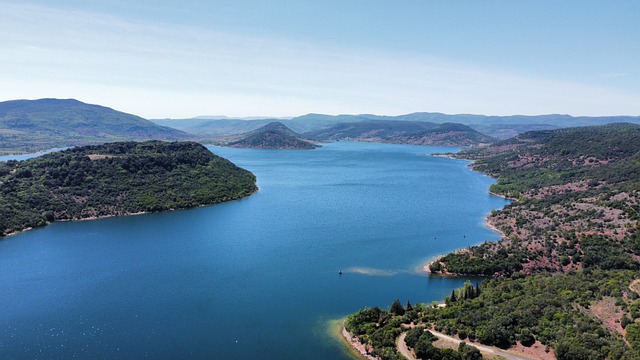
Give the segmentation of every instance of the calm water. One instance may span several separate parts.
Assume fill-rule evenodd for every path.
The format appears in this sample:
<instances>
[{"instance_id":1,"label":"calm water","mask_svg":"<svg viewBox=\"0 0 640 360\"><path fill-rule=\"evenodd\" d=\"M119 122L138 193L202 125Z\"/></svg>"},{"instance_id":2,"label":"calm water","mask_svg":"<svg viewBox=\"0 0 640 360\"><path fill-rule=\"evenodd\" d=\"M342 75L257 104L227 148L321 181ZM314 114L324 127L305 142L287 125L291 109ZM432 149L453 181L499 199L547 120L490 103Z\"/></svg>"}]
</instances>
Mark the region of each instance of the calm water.
<instances>
[{"instance_id":1,"label":"calm water","mask_svg":"<svg viewBox=\"0 0 640 360\"><path fill-rule=\"evenodd\" d=\"M0 240L0 357L4 358L223 359L345 359L350 357L341 344L328 335L328 322L367 306L388 307L394 299L428 302L440 300L465 281L461 278L429 277L418 270L430 257L466 246L499 237L483 225L486 213L505 204L505 200L487 194L492 179L466 169L466 162L424 155L453 149L446 148L338 142L313 151L289 151L211 148L216 153L257 174L260 191L250 198L227 204L158 214L57 224Z\"/></svg>"}]
</instances>

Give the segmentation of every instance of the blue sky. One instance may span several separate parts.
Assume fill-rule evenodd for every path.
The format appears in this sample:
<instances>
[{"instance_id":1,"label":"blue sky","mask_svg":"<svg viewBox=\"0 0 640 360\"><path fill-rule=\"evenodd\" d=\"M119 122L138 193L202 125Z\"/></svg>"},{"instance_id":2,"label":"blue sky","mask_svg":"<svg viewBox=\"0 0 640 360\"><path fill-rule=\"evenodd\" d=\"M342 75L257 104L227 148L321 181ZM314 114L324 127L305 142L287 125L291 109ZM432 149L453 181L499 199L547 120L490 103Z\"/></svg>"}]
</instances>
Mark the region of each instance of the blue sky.
<instances>
[{"instance_id":1,"label":"blue sky","mask_svg":"<svg viewBox=\"0 0 640 360\"><path fill-rule=\"evenodd\" d=\"M433 1L423 0L227 1L166 0L122 1L73 0L63 1L0 1L0 42L2 50L0 61L0 100L49 97L72 98L103 105L149 118L179 118L203 115L258 116L294 116L312 112L334 114L374 113L391 115L422 111L495 115L565 113L576 115L640 115L640 27L637 23L640 1L538 0Z\"/></svg>"}]
</instances>

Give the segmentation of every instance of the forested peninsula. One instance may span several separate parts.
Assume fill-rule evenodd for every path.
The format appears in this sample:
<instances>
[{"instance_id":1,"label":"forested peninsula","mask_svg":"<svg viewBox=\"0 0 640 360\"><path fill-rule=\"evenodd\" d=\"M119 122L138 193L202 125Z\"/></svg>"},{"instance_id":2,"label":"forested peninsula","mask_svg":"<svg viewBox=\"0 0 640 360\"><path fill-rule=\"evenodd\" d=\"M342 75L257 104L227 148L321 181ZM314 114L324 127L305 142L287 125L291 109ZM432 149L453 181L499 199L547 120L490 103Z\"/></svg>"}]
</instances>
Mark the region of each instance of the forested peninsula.
<instances>
[{"instance_id":1,"label":"forested peninsula","mask_svg":"<svg viewBox=\"0 0 640 360\"><path fill-rule=\"evenodd\" d=\"M251 172L240 168L224 158L215 155L202 145L191 142L172 142L148 141L144 142L119 142L73 148L22 161L0 162L0 237L6 235L61 220L75 220L188 208L234 200L248 196L257 191L256 178Z\"/></svg>"},{"instance_id":2,"label":"forested peninsula","mask_svg":"<svg viewBox=\"0 0 640 360\"><path fill-rule=\"evenodd\" d=\"M450 156L473 160L472 168L497 178L497 183L490 188L493 193L514 199L513 203L491 214L487 220L504 234L503 240L475 246L446 255L429 266L432 272L465 275L490 275L494 276L475 286L469 283L446 298L444 307L396 302L387 310L376 308L362 310L346 319L346 328L363 342L370 353L382 359L399 359L396 342L401 333L405 333L406 344L422 359L476 359L479 355L462 346L458 351L433 347L435 338L428 330L444 333L465 341L527 352L534 358L581 359L640 359L640 233L638 229L640 194L640 126L628 124L529 132L484 148L466 150Z\"/></svg>"}]
</instances>

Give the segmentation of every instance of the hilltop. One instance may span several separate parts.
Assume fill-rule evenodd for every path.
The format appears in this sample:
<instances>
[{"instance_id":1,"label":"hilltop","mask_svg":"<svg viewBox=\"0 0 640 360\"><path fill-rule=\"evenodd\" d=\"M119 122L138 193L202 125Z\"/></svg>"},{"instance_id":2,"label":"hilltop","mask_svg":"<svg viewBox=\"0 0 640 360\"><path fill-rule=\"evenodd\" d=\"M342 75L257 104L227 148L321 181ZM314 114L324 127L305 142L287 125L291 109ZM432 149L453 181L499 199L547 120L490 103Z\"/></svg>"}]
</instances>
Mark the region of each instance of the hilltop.
<instances>
[{"instance_id":1,"label":"hilltop","mask_svg":"<svg viewBox=\"0 0 640 360\"><path fill-rule=\"evenodd\" d=\"M295 132L279 122L272 122L258 129L238 136L240 139L228 141L226 145L232 147L250 148L271 149L314 149L320 147L305 139L304 140L303 136Z\"/></svg>"},{"instance_id":2,"label":"hilltop","mask_svg":"<svg viewBox=\"0 0 640 360\"><path fill-rule=\"evenodd\" d=\"M187 208L239 199L250 195L257 190L255 175L212 153L200 144L189 142L173 142L149 141L140 143L132 142L119 142L75 148L47 154L23 161L0 162L0 236L62 220L73 220Z\"/></svg>"},{"instance_id":3,"label":"hilltop","mask_svg":"<svg viewBox=\"0 0 640 360\"><path fill-rule=\"evenodd\" d=\"M38 100L17 100L0 102L0 152L7 153L33 152L58 147L65 147L128 140L183 140L192 138L192 136L179 130L161 126L140 117L97 105L88 104L72 99L42 99Z\"/></svg>"},{"instance_id":4,"label":"hilltop","mask_svg":"<svg viewBox=\"0 0 640 360\"><path fill-rule=\"evenodd\" d=\"M450 123L439 124L428 122L389 120L371 120L359 122L339 124L325 129L304 133L308 137L325 140L338 140L365 141L401 144L458 146L475 146L492 143L494 139L478 132L465 125Z\"/></svg>"}]
</instances>

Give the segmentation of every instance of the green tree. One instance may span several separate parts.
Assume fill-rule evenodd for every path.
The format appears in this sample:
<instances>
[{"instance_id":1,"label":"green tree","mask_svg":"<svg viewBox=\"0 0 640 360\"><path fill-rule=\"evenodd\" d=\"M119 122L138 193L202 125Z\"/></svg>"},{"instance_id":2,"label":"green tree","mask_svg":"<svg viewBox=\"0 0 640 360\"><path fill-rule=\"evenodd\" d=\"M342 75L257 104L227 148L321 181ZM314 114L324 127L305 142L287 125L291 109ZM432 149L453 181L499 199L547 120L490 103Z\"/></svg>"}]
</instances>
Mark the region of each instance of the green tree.
<instances>
[{"instance_id":1,"label":"green tree","mask_svg":"<svg viewBox=\"0 0 640 360\"><path fill-rule=\"evenodd\" d=\"M400 316L404 315L405 311L399 299L396 299L392 304L390 307L389 312L394 315L400 315Z\"/></svg>"},{"instance_id":2,"label":"green tree","mask_svg":"<svg viewBox=\"0 0 640 360\"><path fill-rule=\"evenodd\" d=\"M472 346L467 345L465 342L461 342L458 348L458 351L462 360L481 360L482 358L481 352L476 348Z\"/></svg>"}]
</instances>

